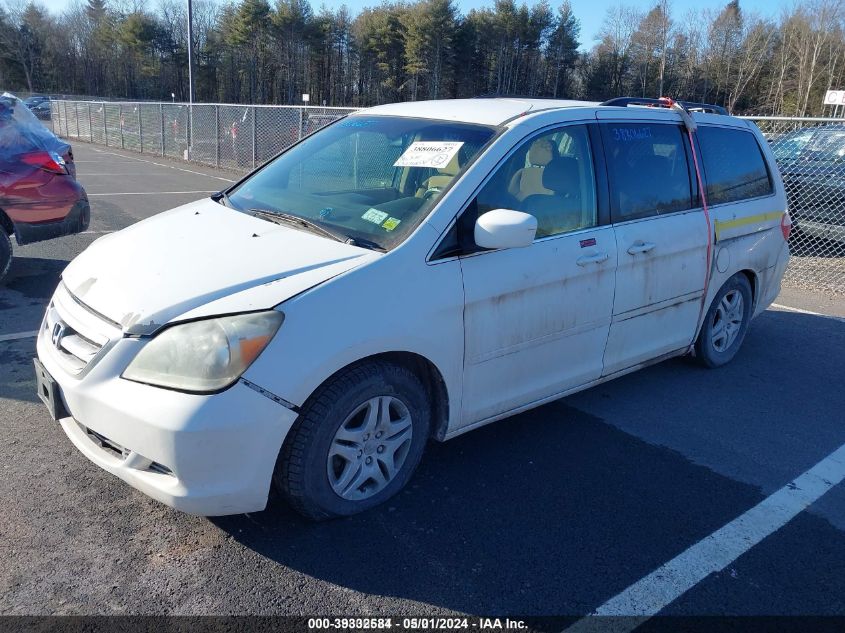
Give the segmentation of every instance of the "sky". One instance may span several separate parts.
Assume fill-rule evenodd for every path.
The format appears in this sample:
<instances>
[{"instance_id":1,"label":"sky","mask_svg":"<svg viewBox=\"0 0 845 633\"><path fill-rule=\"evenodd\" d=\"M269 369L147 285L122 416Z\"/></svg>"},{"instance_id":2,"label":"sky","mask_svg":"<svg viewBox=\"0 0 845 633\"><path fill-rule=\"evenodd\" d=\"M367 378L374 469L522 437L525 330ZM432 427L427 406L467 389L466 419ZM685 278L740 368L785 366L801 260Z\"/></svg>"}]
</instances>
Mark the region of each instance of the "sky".
<instances>
[{"instance_id":1,"label":"sky","mask_svg":"<svg viewBox=\"0 0 845 633\"><path fill-rule=\"evenodd\" d=\"M607 8L619 4L618 0L570 0L575 14L581 22L581 46L585 49L591 48L601 27ZM740 6L745 11L775 17L785 7L801 0L740 0ZM672 14L678 18L691 9L704 9L720 10L729 0L672 0ZM354 15L363 8L380 5L381 0L334 0L310 0L316 11L322 3L331 8L346 4ZM474 8L492 7L494 0L454 0L463 14ZM61 12L75 0L36 0L53 12ZM655 0L624 0L624 4L638 7L642 10L647 10L655 4ZM550 0L550 4L554 9L560 4L555 0ZM534 4L534 0L524 0L529 5ZM155 0L147 0L151 6L155 5ZM522 0L516 0L519 5ZM218 0L222 4L225 0Z\"/></svg>"}]
</instances>

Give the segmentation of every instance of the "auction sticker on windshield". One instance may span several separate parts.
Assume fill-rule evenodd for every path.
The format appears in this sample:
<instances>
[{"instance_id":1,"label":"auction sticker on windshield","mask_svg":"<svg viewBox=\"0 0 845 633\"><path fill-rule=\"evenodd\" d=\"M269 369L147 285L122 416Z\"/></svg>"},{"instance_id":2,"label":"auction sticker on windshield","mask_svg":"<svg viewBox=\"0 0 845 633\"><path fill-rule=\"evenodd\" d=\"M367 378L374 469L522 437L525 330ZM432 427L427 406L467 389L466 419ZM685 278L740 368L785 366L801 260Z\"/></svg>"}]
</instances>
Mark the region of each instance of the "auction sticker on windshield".
<instances>
[{"instance_id":1,"label":"auction sticker on windshield","mask_svg":"<svg viewBox=\"0 0 845 633\"><path fill-rule=\"evenodd\" d=\"M418 167L439 168L447 165L457 153L464 142L453 142L419 141L411 144L394 164L394 167Z\"/></svg>"}]
</instances>

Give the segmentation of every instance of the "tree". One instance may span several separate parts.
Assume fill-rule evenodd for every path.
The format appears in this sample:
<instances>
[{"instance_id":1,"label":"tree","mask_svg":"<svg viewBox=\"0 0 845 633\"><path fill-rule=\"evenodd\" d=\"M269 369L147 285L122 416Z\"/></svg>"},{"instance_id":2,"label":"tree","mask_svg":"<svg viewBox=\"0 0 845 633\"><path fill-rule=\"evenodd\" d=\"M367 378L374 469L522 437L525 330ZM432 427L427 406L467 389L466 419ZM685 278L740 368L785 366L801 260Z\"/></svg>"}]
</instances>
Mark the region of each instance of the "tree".
<instances>
[{"instance_id":1,"label":"tree","mask_svg":"<svg viewBox=\"0 0 845 633\"><path fill-rule=\"evenodd\" d=\"M550 85L552 97L565 96L572 96L575 91L573 78L579 57L578 50L580 44L578 39L581 28L580 23L574 14L569 0L564 0L558 11L557 20L550 38L546 56L550 72Z\"/></svg>"}]
</instances>

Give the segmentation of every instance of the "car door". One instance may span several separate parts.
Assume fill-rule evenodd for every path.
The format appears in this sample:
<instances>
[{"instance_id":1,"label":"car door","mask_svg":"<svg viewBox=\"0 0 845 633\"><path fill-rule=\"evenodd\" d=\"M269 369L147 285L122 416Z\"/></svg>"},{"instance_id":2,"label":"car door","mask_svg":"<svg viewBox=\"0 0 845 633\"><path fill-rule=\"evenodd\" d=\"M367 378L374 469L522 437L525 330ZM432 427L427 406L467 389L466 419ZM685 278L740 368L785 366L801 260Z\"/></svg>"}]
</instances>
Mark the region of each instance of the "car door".
<instances>
[{"instance_id":1,"label":"car door","mask_svg":"<svg viewBox=\"0 0 845 633\"><path fill-rule=\"evenodd\" d=\"M603 375L609 375L688 346L694 338L705 280L707 235L706 221L698 204L697 186L688 139L681 126L670 121L619 119L604 122L600 125L608 169L611 214L617 247L616 289L609 335L603 361Z\"/></svg>"},{"instance_id":2,"label":"car door","mask_svg":"<svg viewBox=\"0 0 845 633\"><path fill-rule=\"evenodd\" d=\"M460 258L465 292L465 359L461 426L470 425L555 395L599 378L612 310L616 253L613 229L606 222L606 182L593 149L599 142L595 125L576 124L545 131L523 142L496 170L458 221L470 232L478 216L497 207L529 212L538 218L538 234L529 247L467 253ZM520 170L537 168L530 160L542 154L541 175Z\"/></svg>"}]
</instances>

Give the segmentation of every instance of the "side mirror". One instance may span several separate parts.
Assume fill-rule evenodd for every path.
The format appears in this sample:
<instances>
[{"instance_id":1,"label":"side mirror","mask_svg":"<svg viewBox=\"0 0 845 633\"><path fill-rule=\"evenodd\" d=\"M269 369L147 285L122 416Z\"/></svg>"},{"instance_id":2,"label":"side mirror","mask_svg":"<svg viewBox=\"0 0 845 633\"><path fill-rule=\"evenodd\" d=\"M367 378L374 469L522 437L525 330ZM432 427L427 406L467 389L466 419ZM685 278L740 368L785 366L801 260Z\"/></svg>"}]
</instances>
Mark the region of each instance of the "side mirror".
<instances>
[{"instance_id":1,"label":"side mirror","mask_svg":"<svg viewBox=\"0 0 845 633\"><path fill-rule=\"evenodd\" d=\"M537 219L532 215L518 211L506 209L495 209L481 215L476 222L474 230L474 238L477 245L484 248L493 249L502 249L524 247L531 245L535 238L537 227Z\"/></svg>"}]
</instances>

